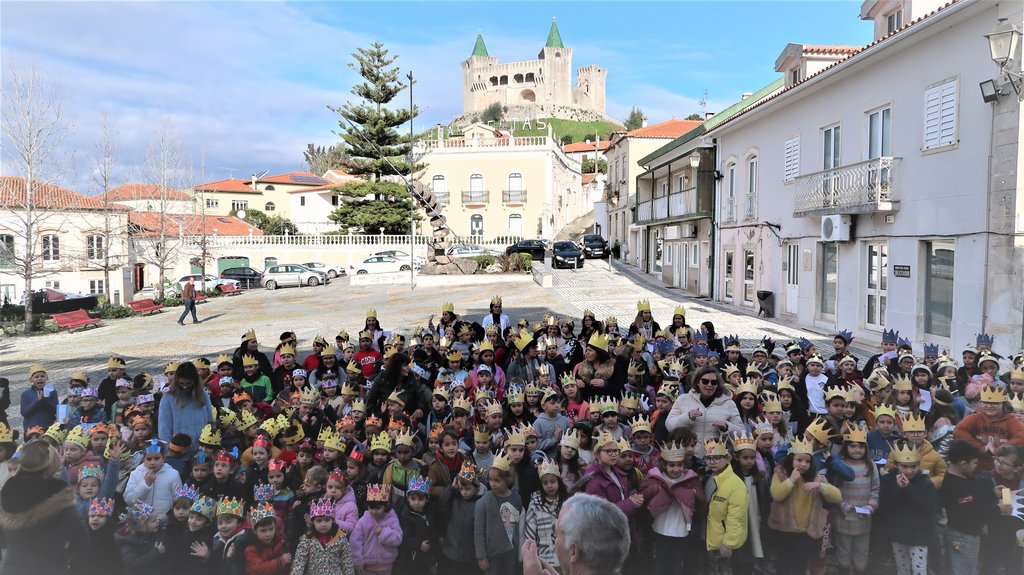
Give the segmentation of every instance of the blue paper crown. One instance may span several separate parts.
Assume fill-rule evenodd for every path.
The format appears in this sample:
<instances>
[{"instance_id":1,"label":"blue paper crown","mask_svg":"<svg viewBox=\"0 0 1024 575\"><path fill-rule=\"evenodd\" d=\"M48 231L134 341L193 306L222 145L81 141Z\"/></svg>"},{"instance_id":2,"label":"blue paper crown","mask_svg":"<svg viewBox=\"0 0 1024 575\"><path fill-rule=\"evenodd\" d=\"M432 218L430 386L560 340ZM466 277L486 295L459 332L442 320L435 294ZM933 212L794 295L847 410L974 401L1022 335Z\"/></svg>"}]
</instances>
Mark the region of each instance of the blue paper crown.
<instances>
[{"instance_id":1,"label":"blue paper crown","mask_svg":"<svg viewBox=\"0 0 1024 575\"><path fill-rule=\"evenodd\" d=\"M897 343L899 334L896 330L883 330L882 339L882 343Z\"/></svg>"},{"instance_id":2,"label":"blue paper crown","mask_svg":"<svg viewBox=\"0 0 1024 575\"><path fill-rule=\"evenodd\" d=\"M976 344L978 346L985 345L992 346L994 338L994 336L985 333L981 333L977 335Z\"/></svg>"},{"instance_id":3,"label":"blue paper crown","mask_svg":"<svg viewBox=\"0 0 1024 575\"><path fill-rule=\"evenodd\" d=\"M709 352L708 346L702 343L698 343L691 348L692 355L697 356L707 356Z\"/></svg>"},{"instance_id":4,"label":"blue paper crown","mask_svg":"<svg viewBox=\"0 0 1024 575\"><path fill-rule=\"evenodd\" d=\"M707 333L702 331L698 331L694 333L694 337L696 342L705 342L706 344L707 338Z\"/></svg>"},{"instance_id":5,"label":"blue paper crown","mask_svg":"<svg viewBox=\"0 0 1024 575\"><path fill-rule=\"evenodd\" d=\"M253 490L254 501L260 502L271 501L273 498L275 490L272 484L255 484Z\"/></svg>"},{"instance_id":6,"label":"blue paper crown","mask_svg":"<svg viewBox=\"0 0 1024 575\"><path fill-rule=\"evenodd\" d=\"M797 343L801 349L801 350L805 351L809 349L813 345L808 339L801 337Z\"/></svg>"},{"instance_id":7,"label":"blue paper crown","mask_svg":"<svg viewBox=\"0 0 1024 575\"><path fill-rule=\"evenodd\" d=\"M152 439L145 443L144 453L162 453L163 450L160 441L156 439Z\"/></svg>"},{"instance_id":8,"label":"blue paper crown","mask_svg":"<svg viewBox=\"0 0 1024 575\"><path fill-rule=\"evenodd\" d=\"M203 450L199 450L194 457L194 463L204 463L208 461L206 454Z\"/></svg>"},{"instance_id":9,"label":"blue paper crown","mask_svg":"<svg viewBox=\"0 0 1024 575\"><path fill-rule=\"evenodd\" d=\"M720 356L720 354L716 351L709 351L707 354L709 358L713 357L715 358L719 358Z\"/></svg>"},{"instance_id":10,"label":"blue paper crown","mask_svg":"<svg viewBox=\"0 0 1024 575\"><path fill-rule=\"evenodd\" d=\"M911 346L912 341L908 338L904 338L900 337L897 341L897 345L900 347L907 346Z\"/></svg>"},{"instance_id":11,"label":"blue paper crown","mask_svg":"<svg viewBox=\"0 0 1024 575\"><path fill-rule=\"evenodd\" d=\"M939 344L924 344L924 351L923 353L925 357L938 357L939 349Z\"/></svg>"},{"instance_id":12,"label":"blue paper crown","mask_svg":"<svg viewBox=\"0 0 1024 575\"><path fill-rule=\"evenodd\" d=\"M665 341L657 344L657 347L660 353L663 355L674 352L675 348L674 344L670 341Z\"/></svg>"},{"instance_id":13,"label":"blue paper crown","mask_svg":"<svg viewBox=\"0 0 1024 575\"><path fill-rule=\"evenodd\" d=\"M852 332L848 330L841 330L836 336L843 339L848 346L852 342L854 338Z\"/></svg>"},{"instance_id":14,"label":"blue paper crown","mask_svg":"<svg viewBox=\"0 0 1024 575\"><path fill-rule=\"evenodd\" d=\"M739 345L739 337L735 335L727 335L723 337L723 346L727 346L735 344L735 345Z\"/></svg>"},{"instance_id":15,"label":"blue paper crown","mask_svg":"<svg viewBox=\"0 0 1024 575\"><path fill-rule=\"evenodd\" d=\"M429 496L430 484L429 479L418 476L411 478L408 484L408 492L418 492Z\"/></svg>"},{"instance_id":16,"label":"blue paper crown","mask_svg":"<svg viewBox=\"0 0 1024 575\"><path fill-rule=\"evenodd\" d=\"M174 490L174 499L185 497L193 501L195 501L198 495L198 488L189 484L183 484Z\"/></svg>"}]
</instances>

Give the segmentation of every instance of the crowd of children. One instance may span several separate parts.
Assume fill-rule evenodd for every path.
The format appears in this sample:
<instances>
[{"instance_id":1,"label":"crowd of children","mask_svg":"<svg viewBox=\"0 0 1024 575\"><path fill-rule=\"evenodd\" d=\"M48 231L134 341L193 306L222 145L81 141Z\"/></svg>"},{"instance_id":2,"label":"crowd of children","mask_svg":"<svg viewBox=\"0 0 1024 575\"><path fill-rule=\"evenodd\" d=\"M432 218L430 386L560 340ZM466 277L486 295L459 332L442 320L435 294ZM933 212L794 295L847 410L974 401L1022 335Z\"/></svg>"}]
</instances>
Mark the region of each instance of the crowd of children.
<instances>
[{"instance_id":1,"label":"crowd of children","mask_svg":"<svg viewBox=\"0 0 1024 575\"><path fill-rule=\"evenodd\" d=\"M955 360L926 344L920 357L893 331L884 332L879 352L865 361L850 354L851 334L837 333L828 361L807 339L780 346L765 337L745 354L738 337L718 338L710 322L691 328L680 305L665 330L653 319L648 302L638 302L636 319L622 330L614 316L600 322L587 310L581 322L547 315L538 323L509 320L496 296L482 322L465 321L446 303L438 324L384 331L372 309L355 342L342 330L331 344L318 335L301 355L294 332L285 332L273 351L264 353L251 329L232 355L171 361L162 374L130 374L123 358L110 357L106 378L94 384L80 371L67 383L50 381L45 365L32 365L22 397L23 443L48 442L61 456L56 477L72 488L78 516L88 533L70 554L69 573L221 575L465 573L521 573L523 541L534 541L539 557L558 569L556 526L562 504L576 492L608 499L629 518L631 540L625 573L754 573L769 565L779 574L866 573L872 560L892 563L899 575L1021 573L1024 526L1024 354L1001 358L984 333ZM14 430L0 422L0 484L18 471L20 450ZM3 520L8 497L0 497L0 527L17 528Z\"/></svg>"}]
</instances>

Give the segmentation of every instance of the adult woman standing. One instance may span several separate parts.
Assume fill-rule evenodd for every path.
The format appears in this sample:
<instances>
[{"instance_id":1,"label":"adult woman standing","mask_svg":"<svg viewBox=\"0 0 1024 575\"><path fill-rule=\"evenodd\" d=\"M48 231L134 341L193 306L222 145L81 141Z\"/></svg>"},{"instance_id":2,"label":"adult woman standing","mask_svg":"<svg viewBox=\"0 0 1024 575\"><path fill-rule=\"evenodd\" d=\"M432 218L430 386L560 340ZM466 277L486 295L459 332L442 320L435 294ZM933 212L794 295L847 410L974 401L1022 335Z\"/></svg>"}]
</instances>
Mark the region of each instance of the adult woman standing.
<instances>
[{"instance_id":1,"label":"adult woman standing","mask_svg":"<svg viewBox=\"0 0 1024 575\"><path fill-rule=\"evenodd\" d=\"M19 456L20 468L7 482L0 493L0 525L7 539L7 551L0 566L0 575L43 574L65 574L70 572L69 562L81 554L86 543L87 532L81 517L76 510L76 497L72 488L54 476L61 466L57 450L44 441L35 441L24 445Z\"/></svg>"},{"instance_id":2,"label":"adult woman standing","mask_svg":"<svg viewBox=\"0 0 1024 575\"><path fill-rule=\"evenodd\" d=\"M620 377L616 377L616 362L611 356L608 350L608 336L599 333L593 335L588 342L584 352L584 360L577 364L573 370L574 375L584 383L583 393L585 398L589 399L595 396L604 396L609 395L617 397L621 395L623 384Z\"/></svg>"},{"instance_id":3,"label":"adult woman standing","mask_svg":"<svg viewBox=\"0 0 1024 575\"><path fill-rule=\"evenodd\" d=\"M705 367L695 372L692 380L694 389L678 397L666 419L666 428L670 433L685 427L689 428L697 435L696 456L703 456L703 443L711 438L716 438L722 433L743 432L745 429L737 408L730 394L726 392L718 370L713 367Z\"/></svg>"},{"instance_id":4,"label":"adult woman standing","mask_svg":"<svg viewBox=\"0 0 1024 575\"><path fill-rule=\"evenodd\" d=\"M169 442L174 435L181 433L189 435L192 439L192 445L197 447L200 434L204 426L214 422L210 399L200 383L197 368L190 362L179 364L168 390L160 402L158 425L158 436L161 440Z\"/></svg>"},{"instance_id":5,"label":"adult woman standing","mask_svg":"<svg viewBox=\"0 0 1024 575\"><path fill-rule=\"evenodd\" d=\"M233 368L233 376L236 381L240 381L245 374L242 362L245 355L250 355L256 358L261 373L269 378L273 375L274 369L270 361L265 354L259 351L259 344L254 330L251 329L242 336L240 346L234 351L232 360Z\"/></svg>"}]
</instances>

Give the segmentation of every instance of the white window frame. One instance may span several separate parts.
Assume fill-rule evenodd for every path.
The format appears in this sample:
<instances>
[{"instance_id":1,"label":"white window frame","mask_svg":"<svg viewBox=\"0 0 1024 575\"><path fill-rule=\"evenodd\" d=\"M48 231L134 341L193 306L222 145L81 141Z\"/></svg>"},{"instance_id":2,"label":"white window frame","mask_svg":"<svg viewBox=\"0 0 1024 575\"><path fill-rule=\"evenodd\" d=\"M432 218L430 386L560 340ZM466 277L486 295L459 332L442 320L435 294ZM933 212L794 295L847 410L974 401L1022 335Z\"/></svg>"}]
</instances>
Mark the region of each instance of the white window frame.
<instances>
[{"instance_id":1,"label":"white window frame","mask_svg":"<svg viewBox=\"0 0 1024 575\"><path fill-rule=\"evenodd\" d=\"M948 271L951 279L955 272L957 245L955 241L951 240L936 239L922 242L923 253L922 272L922 308L923 331L929 335L951 339L956 308L956 281L951 282L953 292L950 298L950 320L947 333L937 333L931 323L932 322L929 297L928 293L939 293L939 290L931 290L931 276L933 272L931 268L931 251L938 247L950 250L952 254L952 267Z\"/></svg>"},{"instance_id":2,"label":"white window frame","mask_svg":"<svg viewBox=\"0 0 1024 575\"><path fill-rule=\"evenodd\" d=\"M474 192L481 192L485 190L483 174L475 173L470 175L469 180L469 191ZM476 185L478 187L473 187Z\"/></svg>"},{"instance_id":3,"label":"white window frame","mask_svg":"<svg viewBox=\"0 0 1024 575\"><path fill-rule=\"evenodd\" d=\"M524 179L522 174L518 172L513 172L508 174L508 191L523 191L526 189L525 186ZM517 186L512 185L515 180L518 183Z\"/></svg>"},{"instance_id":4,"label":"white window frame","mask_svg":"<svg viewBox=\"0 0 1024 575\"><path fill-rule=\"evenodd\" d=\"M665 245L664 266L670 266L673 264L673 260L674 242L667 242Z\"/></svg>"},{"instance_id":5,"label":"white window frame","mask_svg":"<svg viewBox=\"0 0 1024 575\"><path fill-rule=\"evenodd\" d=\"M927 88L924 93L923 100L923 111L922 152L930 152L951 149L957 147L959 140L958 128L959 88L958 78L949 78Z\"/></svg>"},{"instance_id":6,"label":"white window frame","mask_svg":"<svg viewBox=\"0 0 1024 575\"><path fill-rule=\"evenodd\" d=\"M742 280L743 286L742 303L747 306L753 306L756 298L756 251L751 247L749 248L744 248L742 252L743 256L743 262L742 266L743 272L743 276ZM747 260L749 256L750 261L749 278L748 273ZM750 297L748 298L748 292Z\"/></svg>"},{"instance_id":7,"label":"white window frame","mask_svg":"<svg viewBox=\"0 0 1024 575\"><path fill-rule=\"evenodd\" d=\"M759 160L757 155L752 155L746 159L747 175L747 187L745 195L745 206L744 215L746 220L756 219L757 211L758 169L758 162Z\"/></svg>"},{"instance_id":8,"label":"white window frame","mask_svg":"<svg viewBox=\"0 0 1024 575\"><path fill-rule=\"evenodd\" d=\"M890 34L902 28L903 24L903 9L897 9L886 16L886 26L887 34Z\"/></svg>"},{"instance_id":9,"label":"white window frame","mask_svg":"<svg viewBox=\"0 0 1024 575\"><path fill-rule=\"evenodd\" d=\"M215 209L219 207L219 199L215 198L205 198L205 207L208 209Z\"/></svg>"},{"instance_id":10,"label":"white window frame","mask_svg":"<svg viewBox=\"0 0 1024 575\"><path fill-rule=\"evenodd\" d=\"M95 295L98 294L104 294L105 292L104 279L93 279L89 281L89 294Z\"/></svg>"},{"instance_id":11,"label":"white window frame","mask_svg":"<svg viewBox=\"0 0 1024 575\"><path fill-rule=\"evenodd\" d=\"M104 254L105 250L104 241L105 239L103 235L99 234L91 234L86 237L86 252L88 260L96 262L104 260Z\"/></svg>"},{"instance_id":12,"label":"white window frame","mask_svg":"<svg viewBox=\"0 0 1024 575\"><path fill-rule=\"evenodd\" d=\"M731 249L723 250L723 282L724 286L723 293L725 300L731 302L735 300L734 288L735 270L735 251Z\"/></svg>"},{"instance_id":13,"label":"white window frame","mask_svg":"<svg viewBox=\"0 0 1024 575\"><path fill-rule=\"evenodd\" d=\"M41 243L41 254L43 262L55 262L60 261L61 254L60 237L58 234L43 234L40 239Z\"/></svg>"},{"instance_id":14,"label":"white window frame","mask_svg":"<svg viewBox=\"0 0 1024 575\"><path fill-rule=\"evenodd\" d=\"M736 164L733 162L727 165L727 176L728 180L726 190L727 194L725 204L726 213L725 216L725 222L736 222L736 198L735 194L736 188Z\"/></svg>"},{"instance_id":15,"label":"white window frame","mask_svg":"<svg viewBox=\"0 0 1024 575\"><path fill-rule=\"evenodd\" d=\"M699 267L699 263L700 243L693 243L690 249L690 254L689 267L694 268Z\"/></svg>"},{"instance_id":16,"label":"white window frame","mask_svg":"<svg viewBox=\"0 0 1024 575\"><path fill-rule=\"evenodd\" d=\"M866 112L866 143L865 158L874 159L880 157L887 157L892 155L892 109L890 105L888 105ZM877 129L876 126L876 116L877 118Z\"/></svg>"},{"instance_id":17,"label":"white window frame","mask_svg":"<svg viewBox=\"0 0 1024 575\"><path fill-rule=\"evenodd\" d=\"M0 268L13 267L15 260L15 239L13 234L0 234Z\"/></svg>"},{"instance_id":18,"label":"white window frame","mask_svg":"<svg viewBox=\"0 0 1024 575\"><path fill-rule=\"evenodd\" d=\"M236 212L248 210L248 200L232 200L232 211Z\"/></svg>"},{"instance_id":19,"label":"white window frame","mask_svg":"<svg viewBox=\"0 0 1024 575\"><path fill-rule=\"evenodd\" d=\"M887 289L888 283L888 244L884 241L867 242L864 247L865 267L864 279L862 285L864 292L864 318L865 326L876 331L881 331L886 325L886 313L888 301ZM870 301L874 301L874 306L870 305ZM875 314L871 313L873 308Z\"/></svg>"},{"instance_id":20,"label":"white window frame","mask_svg":"<svg viewBox=\"0 0 1024 575\"><path fill-rule=\"evenodd\" d=\"M797 136L786 141L784 145L784 182L790 182L797 178L800 173L799 169L800 155L800 138Z\"/></svg>"},{"instance_id":21,"label":"white window frame","mask_svg":"<svg viewBox=\"0 0 1024 575\"><path fill-rule=\"evenodd\" d=\"M510 236L517 236L522 235L524 229L523 226L523 219L522 214L517 213L513 213L508 215L507 224L507 231ZM518 232L514 232L512 223L513 219L518 221Z\"/></svg>"}]
</instances>

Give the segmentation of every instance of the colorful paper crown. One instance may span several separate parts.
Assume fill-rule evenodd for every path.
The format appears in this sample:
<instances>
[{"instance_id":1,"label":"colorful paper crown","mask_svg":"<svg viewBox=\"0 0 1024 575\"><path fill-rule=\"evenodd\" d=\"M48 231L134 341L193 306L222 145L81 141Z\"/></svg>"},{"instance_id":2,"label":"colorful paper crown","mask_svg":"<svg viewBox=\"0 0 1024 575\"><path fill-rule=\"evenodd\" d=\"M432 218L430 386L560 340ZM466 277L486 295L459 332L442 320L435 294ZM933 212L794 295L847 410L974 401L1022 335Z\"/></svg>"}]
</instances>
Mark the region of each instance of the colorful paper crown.
<instances>
[{"instance_id":1,"label":"colorful paper crown","mask_svg":"<svg viewBox=\"0 0 1024 575\"><path fill-rule=\"evenodd\" d=\"M280 459L270 459L267 464L268 468L268 471L284 471L287 469L288 463Z\"/></svg>"},{"instance_id":2,"label":"colorful paper crown","mask_svg":"<svg viewBox=\"0 0 1024 575\"><path fill-rule=\"evenodd\" d=\"M478 482L480 470L477 466L467 460L462 465L456 478L468 481L474 484Z\"/></svg>"},{"instance_id":3,"label":"colorful paper crown","mask_svg":"<svg viewBox=\"0 0 1024 575\"><path fill-rule=\"evenodd\" d=\"M427 478L419 476L415 476L409 480L407 493L412 493L414 492L429 496L430 488L430 480Z\"/></svg>"},{"instance_id":4,"label":"colorful paper crown","mask_svg":"<svg viewBox=\"0 0 1024 575\"><path fill-rule=\"evenodd\" d=\"M1003 403L1005 400L1005 390L1001 387L987 385L981 388L980 399L982 403Z\"/></svg>"},{"instance_id":5,"label":"colorful paper crown","mask_svg":"<svg viewBox=\"0 0 1024 575\"><path fill-rule=\"evenodd\" d=\"M154 512L154 507L144 502L137 502L130 508L130 515L134 522L138 524L144 523L151 517Z\"/></svg>"},{"instance_id":6,"label":"colorful paper crown","mask_svg":"<svg viewBox=\"0 0 1024 575\"><path fill-rule=\"evenodd\" d=\"M661 444L661 457L663 461L670 462L682 462L685 460L686 448L682 442L669 441Z\"/></svg>"},{"instance_id":7,"label":"colorful paper crown","mask_svg":"<svg viewBox=\"0 0 1024 575\"><path fill-rule=\"evenodd\" d=\"M377 427L378 429L382 427L383 424L380 418L374 415L369 415L365 420L364 425L364 429L373 426Z\"/></svg>"},{"instance_id":8,"label":"colorful paper crown","mask_svg":"<svg viewBox=\"0 0 1024 575\"><path fill-rule=\"evenodd\" d=\"M233 515L241 518L245 516L244 509L244 502L241 500L233 498L225 497L217 503L216 510L216 515L225 515L223 514Z\"/></svg>"},{"instance_id":9,"label":"colorful paper crown","mask_svg":"<svg viewBox=\"0 0 1024 575\"><path fill-rule=\"evenodd\" d=\"M309 515L311 518L324 517L333 517L334 509L334 502L330 499L325 497L320 499L312 501L309 508Z\"/></svg>"},{"instance_id":10,"label":"colorful paper crown","mask_svg":"<svg viewBox=\"0 0 1024 575\"><path fill-rule=\"evenodd\" d=\"M802 454L813 455L814 451L813 444L808 436L807 438L806 434L792 440L789 449L789 453L794 454Z\"/></svg>"},{"instance_id":11,"label":"colorful paper crown","mask_svg":"<svg viewBox=\"0 0 1024 575\"><path fill-rule=\"evenodd\" d=\"M382 432L371 438L370 447L371 452L379 450L382 450L390 453L393 447L391 438L386 433Z\"/></svg>"},{"instance_id":12,"label":"colorful paper crown","mask_svg":"<svg viewBox=\"0 0 1024 575\"><path fill-rule=\"evenodd\" d=\"M183 484L174 491L173 499L183 498L187 498L193 501L198 497L198 490L196 486L189 484Z\"/></svg>"},{"instance_id":13,"label":"colorful paper crown","mask_svg":"<svg viewBox=\"0 0 1024 575\"><path fill-rule=\"evenodd\" d=\"M190 511L201 515L210 520L214 518L215 504L213 500L204 496L199 496L191 506Z\"/></svg>"},{"instance_id":14,"label":"colorful paper crown","mask_svg":"<svg viewBox=\"0 0 1024 575\"><path fill-rule=\"evenodd\" d=\"M216 454L214 460L215 462L230 463L237 461L238 457L238 450L237 445L229 451L225 449L220 449Z\"/></svg>"},{"instance_id":15,"label":"colorful paper crown","mask_svg":"<svg viewBox=\"0 0 1024 575\"><path fill-rule=\"evenodd\" d=\"M501 471L510 472L512 468L512 463L508 457L506 450L501 450L495 455L490 468L495 468Z\"/></svg>"},{"instance_id":16,"label":"colorful paper crown","mask_svg":"<svg viewBox=\"0 0 1024 575\"><path fill-rule=\"evenodd\" d=\"M865 422L859 422L855 424L848 421L843 424L842 433L844 442L849 443L867 443L867 428Z\"/></svg>"},{"instance_id":17,"label":"colorful paper crown","mask_svg":"<svg viewBox=\"0 0 1024 575\"><path fill-rule=\"evenodd\" d=\"M536 463L538 476L542 478L546 475L551 475L560 476L560 471L558 463L546 457L545 457Z\"/></svg>"},{"instance_id":18,"label":"colorful paper crown","mask_svg":"<svg viewBox=\"0 0 1024 575\"><path fill-rule=\"evenodd\" d=\"M276 520L276 513L272 503L268 500L257 500L250 509L249 517L252 524L255 525L264 519L273 518Z\"/></svg>"},{"instance_id":19,"label":"colorful paper crown","mask_svg":"<svg viewBox=\"0 0 1024 575\"><path fill-rule=\"evenodd\" d=\"M81 468L78 473L78 482L81 483L81 481L89 477L95 477L102 482L105 474L102 468L97 464L90 464Z\"/></svg>"},{"instance_id":20,"label":"colorful paper crown","mask_svg":"<svg viewBox=\"0 0 1024 575\"><path fill-rule=\"evenodd\" d=\"M375 502L382 503L390 502L390 486L386 484L369 484L367 487L366 502L371 503Z\"/></svg>"},{"instance_id":21,"label":"colorful paper crown","mask_svg":"<svg viewBox=\"0 0 1024 575\"><path fill-rule=\"evenodd\" d=\"M704 446L705 456L721 456L728 455L728 450L727 443L716 438L710 438L704 442Z\"/></svg>"},{"instance_id":22,"label":"colorful paper crown","mask_svg":"<svg viewBox=\"0 0 1024 575\"><path fill-rule=\"evenodd\" d=\"M818 415L808 426L805 430L804 435L815 439L824 444L828 444L832 439L835 434L835 429L829 420Z\"/></svg>"},{"instance_id":23,"label":"colorful paper crown","mask_svg":"<svg viewBox=\"0 0 1024 575\"><path fill-rule=\"evenodd\" d=\"M752 434L755 438L761 436L761 435L770 433L774 435L775 430L771 423L766 419L762 417L759 417L751 420L752 428Z\"/></svg>"},{"instance_id":24,"label":"colorful paper crown","mask_svg":"<svg viewBox=\"0 0 1024 575\"><path fill-rule=\"evenodd\" d=\"M89 441L88 434L85 430L84 426L80 425L71 429L66 435L64 439L64 443L70 443L78 446L84 449L88 447Z\"/></svg>"},{"instance_id":25,"label":"colorful paper crown","mask_svg":"<svg viewBox=\"0 0 1024 575\"><path fill-rule=\"evenodd\" d=\"M96 498L89 502L88 513L89 516L104 517L112 516L114 512L114 503L113 499L107 498Z\"/></svg>"},{"instance_id":26,"label":"colorful paper crown","mask_svg":"<svg viewBox=\"0 0 1024 575\"><path fill-rule=\"evenodd\" d=\"M903 432L909 432L926 431L925 417L911 413L905 417L901 417Z\"/></svg>"},{"instance_id":27,"label":"colorful paper crown","mask_svg":"<svg viewBox=\"0 0 1024 575\"><path fill-rule=\"evenodd\" d=\"M652 433L652 428L650 420L645 414L641 414L636 416L630 424L631 433L635 434L641 432Z\"/></svg>"},{"instance_id":28,"label":"colorful paper crown","mask_svg":"<svg viewBox=\"0 0 1024 575\"><path fill-rule=\"evenodd\" d=\"M921 454L918 448L905 440L897 440L892 447L889 455L889 459L897 463L917 463L921 461Z\"/></svg>"},{"instance_id":29,"label":"colorful paper crown","mask_svg":"<svg viewBox=\"0 0 1024 575\"><path fill-rule=\"evenodd\" d=\"M270 484L257 484L253 486L253 500L257 502L268 502L272 500L275 494L274 486Z\"/></svg>"},{"instance_id":30,"label":"colorful paper crown","mask_svg":"<svg viewBox=\"0 0 1024 575\"><path fill-rule=\"evenodd\" d=\"M732 436L732 443L733 451L736 452L747 449L752 450L756 450L756 436L753 435L746 432L734 432Z\"/></svg>"}]
</instances>

